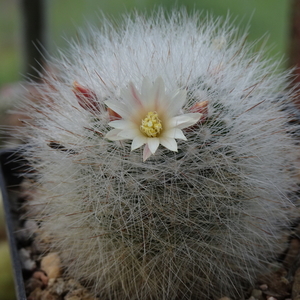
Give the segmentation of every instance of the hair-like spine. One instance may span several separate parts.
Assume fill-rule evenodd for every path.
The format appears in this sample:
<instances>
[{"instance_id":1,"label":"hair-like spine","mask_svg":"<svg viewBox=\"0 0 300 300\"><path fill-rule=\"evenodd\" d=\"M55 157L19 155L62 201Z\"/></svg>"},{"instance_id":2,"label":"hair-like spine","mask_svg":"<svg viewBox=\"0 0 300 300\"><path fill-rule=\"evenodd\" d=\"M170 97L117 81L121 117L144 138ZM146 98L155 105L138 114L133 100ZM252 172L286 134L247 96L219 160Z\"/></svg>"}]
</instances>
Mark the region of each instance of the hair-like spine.
<instances>
[{"instance_id":1,"label":"hair-like spine","mask_svg":"<svg viewBox=\"0 0 300 300\"><path fill-rule=\"evenodd\" d=\"M141 16L127 17L117 29L107 20L100 30L90 27L90 32L82 34L82 42L71 43L69 54L61 54L61 58L52 62L55 72L45 76L45 83L39 87L44 102L30 105L28 126L20 132L30 139L26 154L35 173L35 196L28 204L29 214L41 222L41 236L51 240L52 250L58 251L67 272L87 283L101 299L202 299L241 295L243 290L265 267L264 262L275 257L281 246L278 241L289 222L294 205L289 196L296 188L296 156L298 149L292 138L292 127L287 126L292 113L282 108L292 101L293 91L288 89L290 73L275 73L279 64L263 60L263 52L253 53L252 48L227 21L215 20L195 13L191 16L183 11L166 16L161 12L148 18ZM169 110L180 97L182 106L175 117L152 110L150 115L159 114L155 121L163 125L150 138L133 120L139 119L141 126L153 126L144 115L138 115L141 105L148 107L144 102L165 99ZM145 148L133 147L139 143L127 134L135 125L140 132L135 131ZM160 132L168 125L175 135L170 141ZM184 119L186 126L171 125L170 117L179 120ZM198 122L188 123L193 113L198 114ZM152 150L154 135L160 143L157 149ZM118 128L123 121L126 130ZM173 144L166 147L166 140ZM149 144L142 142L145 136Z\"/></svg>"}]
</instances>

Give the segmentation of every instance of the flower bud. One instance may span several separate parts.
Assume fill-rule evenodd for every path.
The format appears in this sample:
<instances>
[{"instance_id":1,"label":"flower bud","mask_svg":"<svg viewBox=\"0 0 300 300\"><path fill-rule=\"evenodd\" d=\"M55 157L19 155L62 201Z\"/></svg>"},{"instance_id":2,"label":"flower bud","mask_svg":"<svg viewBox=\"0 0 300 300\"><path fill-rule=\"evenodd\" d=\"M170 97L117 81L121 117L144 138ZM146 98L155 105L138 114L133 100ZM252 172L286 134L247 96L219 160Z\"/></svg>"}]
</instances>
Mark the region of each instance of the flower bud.
<instances>
[{"instance_id":1,"label":"flower bud","mask_svg":"<svg viewBox=\"0 0 300 300\"><path fill-rule=\"evenodd\" d=\"M191 112L194 113L201 113L202 115L198 122L199 123L204 123L206 121L208 114L208 101L202 101L194 104L190 109Z\"/></svg>"},{"instance_id":2,"label":"flower bud","mask_svg":"<svg viewBox=\"0 0 300 300\"><path fill-rule=\"evenodd\" d=\"M87 110L93 113L95 112L99 112L100 110L100 105L98 101L95 93L89 89L81 85L76 81L74 81L73 86L73 91L78 100L79 105L86 110Z\"/></svg>"},{"instance_id":3,"label":"flower bud","mask_svg":"<svg viewBox=\"0 0 300 300\"><path fill-rule=\"evenodd\" d=\"M190 108L190 112L195 113L201 113L201 116L198 122L190 127L185 129L185 131L192 131L196 129L198 124L202 124L206 121L208 114L208 101L202 101L196 103Z\"/></svg>"},{"instance_id":4,"label":"flower bud","mask_svg":"<svg viewBox=\"0 0 300 300\"><path fill-rule=\"evenodd\" d=\"M107 107L107 109L109 116L109 120L112 121L121 119L121 116L111 109L112 108Z\"/></svg>"}]
</instances>

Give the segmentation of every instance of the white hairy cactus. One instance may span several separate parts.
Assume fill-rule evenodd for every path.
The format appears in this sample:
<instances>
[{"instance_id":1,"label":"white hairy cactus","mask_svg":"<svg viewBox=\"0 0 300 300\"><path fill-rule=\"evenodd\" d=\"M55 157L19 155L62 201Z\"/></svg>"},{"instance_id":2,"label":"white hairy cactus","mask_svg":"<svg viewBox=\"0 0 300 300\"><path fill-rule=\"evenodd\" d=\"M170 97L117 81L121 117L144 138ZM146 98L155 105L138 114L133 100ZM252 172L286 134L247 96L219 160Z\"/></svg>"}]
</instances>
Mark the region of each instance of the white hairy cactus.
<instances>
[{"instance_id":1,"label":"white hairy cactus","mask_svg":"<svg viewBox=\"0 0 300 300\"><path fill-rule=\"evenodd\" d=\"M82 41L72 43L69 53L52 62L56 73L45 75L44 82L39 88L44 100L37 104L31 102L28 125L20 132L30 140L25 152L34 172L35 198L28 203L29 213L40 222L40 235L51 240L52 250L59 253L66 271L87 284L100 299L213 299L223 296L241 297L243 291L265 267L265 262L274 258L280 246L279 240L289 221L290 212L294 205L289 197L296 187L295 171L296 147L292 137L292 129L287 125L292 115L282 108L292 100L293 93L288 87L289 73L278 74L274 71L279 65L264 61L261 52L252 54L251 46L227 22L215 21L195 13L191 16L184 12L172 13L168 18L161 12L148 17L142 16L127 17L117 29L107 20L99 31L92 27L88 35L82 34Z\"/></svg>"}]
</instances>

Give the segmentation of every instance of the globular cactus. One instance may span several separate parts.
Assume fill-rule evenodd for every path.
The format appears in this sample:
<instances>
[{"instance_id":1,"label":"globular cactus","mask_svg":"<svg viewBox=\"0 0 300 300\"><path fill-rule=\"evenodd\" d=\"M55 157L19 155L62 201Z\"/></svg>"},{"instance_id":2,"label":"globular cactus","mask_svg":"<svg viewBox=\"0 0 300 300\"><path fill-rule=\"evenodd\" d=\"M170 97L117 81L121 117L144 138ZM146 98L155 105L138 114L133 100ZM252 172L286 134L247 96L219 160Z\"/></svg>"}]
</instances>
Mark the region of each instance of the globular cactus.
<instances>
[{"instance_id":1,"label":"globular cactus","mask_svg":"<svg viewBox=\"0 0 300 300\"><path fill-rule=\"evenodd\" d=\"M263 60L263 52L254 53L251 46L225 21L204 18L196 13L190 16L186 12L173 13L166 17L161 12L148 18L144 16L126 17L117 29L107 20L99 31L92 27L88 35L82 34L82 41L71 43L70 52L52 61L54 72L44 76L44 83L38 87L44 99L42 103L31 103L28 124L20 133L30 140L26 154L31 166L28 175L34 170L34 197L28 204L29 214L40 222L40 237L51 241L51 250L59 252L66 271L87 284L92 291L102 299L214 299L224 295L243 298L243 291L265 268L265 262L275 258L281 245L279 241L289 222L295 203L289 198L297 186L295 161L298 147L293 139L294 128L287 125L291 117L291 112L283 108L291 102L294 93L289 87L289 73L275 73L279 64Z\"/></svg>"}]
</instances>

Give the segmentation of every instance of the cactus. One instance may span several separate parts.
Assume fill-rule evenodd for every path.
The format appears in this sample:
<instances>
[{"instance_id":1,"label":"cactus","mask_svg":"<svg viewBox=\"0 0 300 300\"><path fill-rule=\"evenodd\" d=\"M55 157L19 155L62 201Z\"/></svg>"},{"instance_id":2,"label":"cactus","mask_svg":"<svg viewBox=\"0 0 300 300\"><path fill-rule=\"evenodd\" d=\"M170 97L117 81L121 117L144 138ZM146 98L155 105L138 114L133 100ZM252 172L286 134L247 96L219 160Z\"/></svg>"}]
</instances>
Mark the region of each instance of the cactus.
<instances>
[{"instance_id":1,"label":"cactus","mask_svg":"<svg viewBox=\"0 0 300 300\"><path fill-rule=\"evenodd\" d=\"M294 125L287 126L293 112L282 108L291 102L294 92L288 88L290 72L276 72L279 64L264 60L262 51L256 52L227 20L214 19L194 13L190 15L182 11L165 16L164 12L157 13L148 18L140 15L125 17L122 24L116 28L107 19L100 30L91 27L90 34L81 34L81 41L72 42L69 53L51 61L55 72L44 76L44 83L38 86L44 100L40 104L25 102L30 119L20 133L27 138L26 156L31 164L26 175L35 177L32 181L33 197L27 204L29 216L39 221L40 225L38 236L51 242L51 249L60 254L65 270L83 282L102 299L214 299L225 295L242 298L243 292L266 267L266 262L275 258L282 246L279 241L290 222L295 204L291 196L297 185L295 161L298 147L293 139Z\"/></svg>"}]
</instances>

